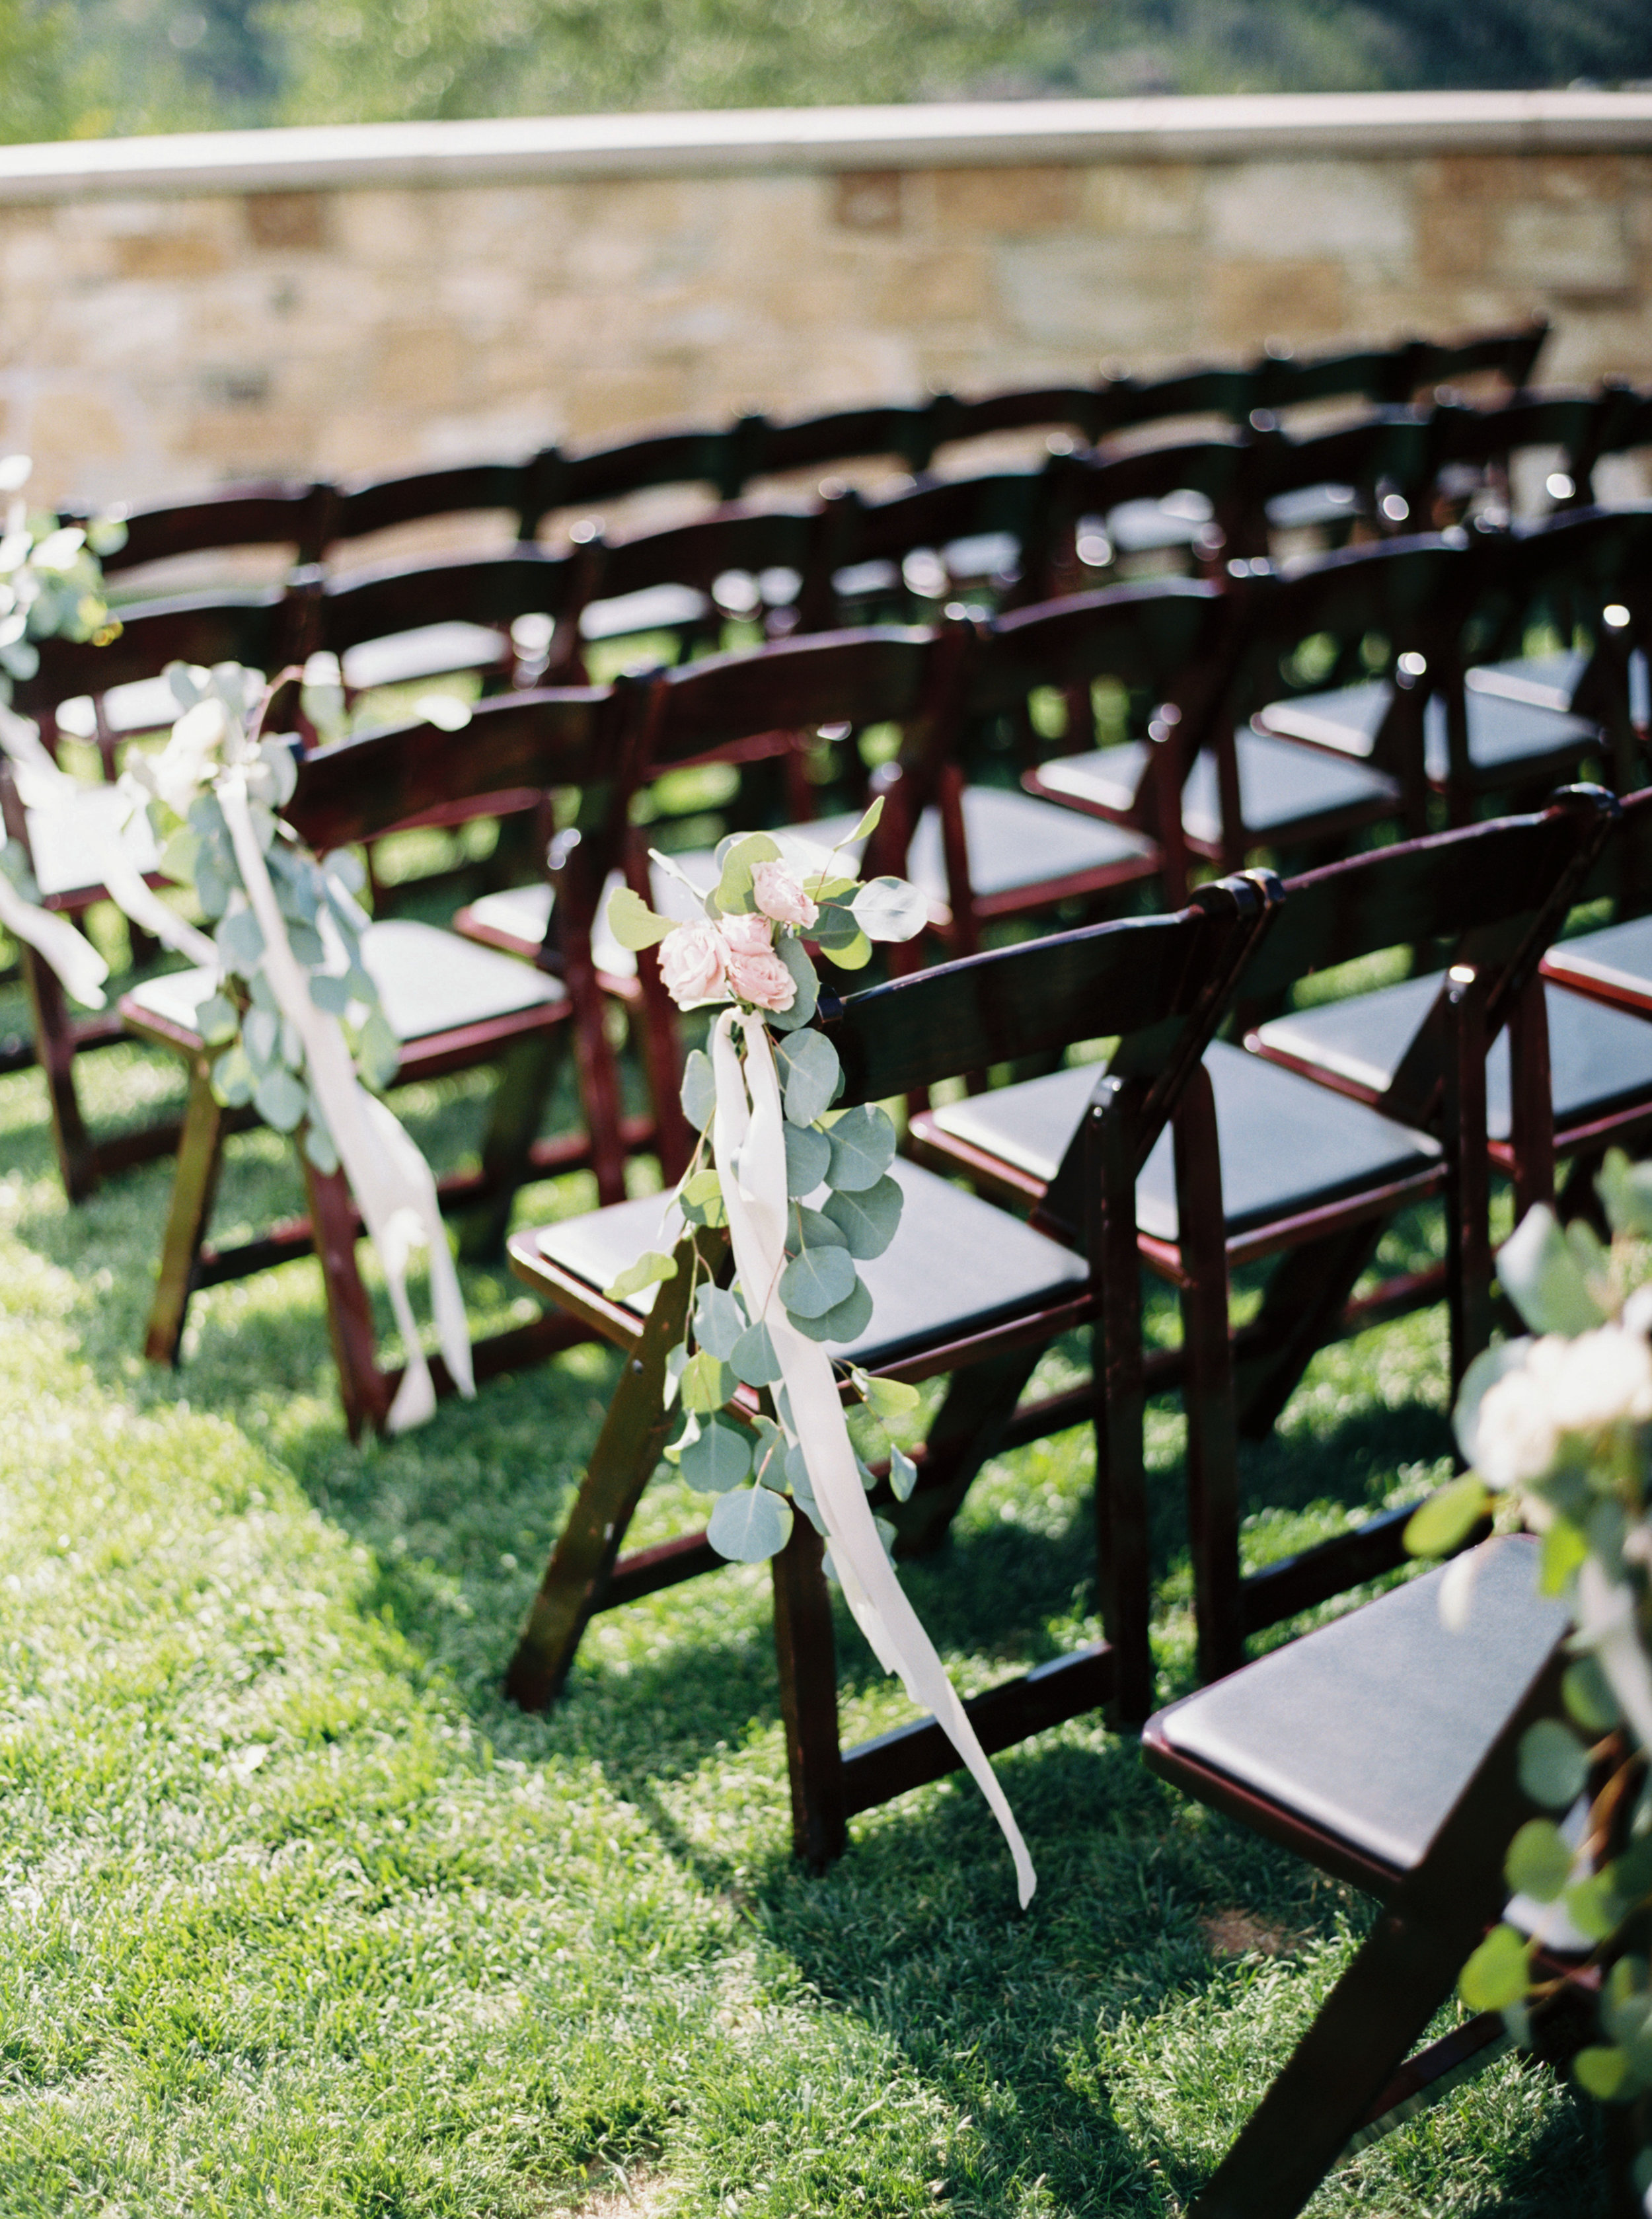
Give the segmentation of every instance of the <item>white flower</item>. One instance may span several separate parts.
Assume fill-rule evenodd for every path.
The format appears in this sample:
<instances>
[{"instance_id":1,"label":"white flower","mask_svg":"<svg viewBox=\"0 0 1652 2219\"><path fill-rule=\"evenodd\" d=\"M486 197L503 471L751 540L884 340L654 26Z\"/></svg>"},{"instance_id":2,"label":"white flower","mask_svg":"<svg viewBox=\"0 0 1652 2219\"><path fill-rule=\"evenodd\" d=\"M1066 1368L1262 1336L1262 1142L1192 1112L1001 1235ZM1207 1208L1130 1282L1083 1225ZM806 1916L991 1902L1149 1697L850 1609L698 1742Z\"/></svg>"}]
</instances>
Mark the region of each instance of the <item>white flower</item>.
<instances>
[{"instance_id":1,"label":"white flower","mask_svg":"<svg viewBox=\"0 0 1652 2219\"><path fill-rule=\"evenodd\" d=\"M1484 1394L1474 1419L1474 1463L1489 1486L1500 1490L1535 1481L1545 1475L1554 1463L1559 1446L1559 1432L1552 1414L1548 1388L1531 1360L1537 1353L1535 1346L1524 1366L1506 1372Z\"/></svg>"},{"instance_id":2,"label":"white flower","mask_svg":"<svg viewBox=\"0 0 1652 2219\"><path fill-rule=\"evenodd\" d=\"M136 780L181 817L186 817L192 801L210 776L214 757L227 738L230 725L222 703L210 697L197 703L179 718L165 749L158 757L134 754L129 765Z\"/></svg>"},{"instance_id":3,"label":"white flower","mask_svg":"<svg viewBox=\"0 0 1652 2219\"><path fill-rule=\"evenodd\" d=\"M1644 1337L1608 1324L1561 1345L1565 1352L1555 1368L1550 1402L1556 1425L1567 1433L1593 1434L1619 1422L1639 1422L1652 1415L1652 1349Z\"/></svg>"}]
</instances>

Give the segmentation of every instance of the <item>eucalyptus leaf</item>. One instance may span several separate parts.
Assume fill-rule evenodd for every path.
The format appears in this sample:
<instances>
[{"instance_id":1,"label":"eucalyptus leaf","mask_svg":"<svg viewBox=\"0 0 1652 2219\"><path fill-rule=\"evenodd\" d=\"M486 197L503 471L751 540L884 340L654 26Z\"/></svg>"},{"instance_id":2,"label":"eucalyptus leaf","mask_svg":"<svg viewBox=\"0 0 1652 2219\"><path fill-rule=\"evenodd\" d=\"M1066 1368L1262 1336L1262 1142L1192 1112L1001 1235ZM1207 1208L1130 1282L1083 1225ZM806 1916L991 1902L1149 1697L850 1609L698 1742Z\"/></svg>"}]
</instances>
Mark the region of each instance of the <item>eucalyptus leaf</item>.
<instances>
[{"instance_id":1,"label":"eucalyptus leaf","mask_svg":"<svg viewBox=\"0 0 1652 2219\"><path fill-rule=\"evenodd\" d=\"M918 1468L915 1461L898 1446L891 1445L890 1477L891 1490L897 1500L904 1502L909 1500L916 1486L918 1476Z\"/></svg>"},{"instance_id":2,"label":"eucalyptus leaf","mask_svg":"<svg viewBox=\"0 0 1652 2219\"><path fill-rule=\"evenodd\" d=\"M193 874L196 898L208 920L216 920L222 917L228 904L232 882L219 868L210 852L203 850L197 861Z\"/></svg>"},{"instance_id":3,"label":"eucalyptus leaf","mask_svg":"<svg viewBox=\"0 0 1652 2219\"><path fill-rule=\"evenodd\" d=\"M716 1504L708 1522L707 1537L714 1549L728 1560L744 1563L765 1562L779 1553L789 1539L793 1522L791 1507L768 1488L758 1487L722 1495Z\"/></svg>"},{"instance_id":4,"label":"eucalyptus leaf","mask_svg":"<svg viewBox=\"0 0 1652 2219\"><path fill-rule=\"evenodd\" d=\"M221 993L215 993L198 1005L196 1015L196 1027L204 1042L209 1045L219 1045L233 1039L240 1025L240 1014L235 1004Z\"/></svg>"},{"instance_id":5,"label":"eucalyptus leaf","mask_svg":"<svg viewBox=\"0 0 1652 2219\"><path fill-rule=\"evenodd\" d=\"M847 1248L847 1240L842 1230L826 1215L795 1200L790 1203L785 1246L788 1255L811 1247Z\"/></svg>"},{"instance_id":6,"label":"eucalyptus leaf","mask_svg":"<svg viewBox=\"0 0 1652 2219\"><path fill-rule=\"evenodd\" d=\"M909 942L922 930L928 920L928 903L923 894L908 881L885 875L863 883L853 896L850 904L861 929L872 941Z\"/></svg>"},{"instance_id":7,"label":"eucalyptus leaf","mask_svg":"<svg viewBox=\"0 0 1652 2219\"><path fill-rule=\"evenodd\" d=\"M339 1160L333 1141L313 1094L309 1097L308 1117L304 1134L303 1145L304 1153L315 1168L325 1175L331 1175L339 1170Z\"/></svg>"},{"instance_id":8,"label":"eucalyptus leaf","mask_svg":"<svg viewBox=\"0 0 1652 2219\"><path fill-rule=\"evenodd\" d=\"M742 1333L730 1352L727 1359L741 1382L751 1387L773 1386L783 1376L767 1327L759 1320Z\"/></svg>"},{"instance_id":9,"label":"eucalyptus leaf","mask_svg":"<svg viewBox=\"0 0 1652 2219\"><path fill-rule=\"evenodd\" d=\"M1578 2051L1573 2060L1573 2071L1581 2087L1598 2101L1608 2102L1618 2097L1628 2073L1628 2060L1623 2049L1616 2046L1588 2045Z\"/></svg>"},{"instance_id":10,"label":"eucalyptus leaf","mask_svg":"<svg viewBox=\"0 0 1652 2219\"><path fill-rule=\"evenodd\" d=\"M738 1300L728 1290L708 1285L702 1287L697 1298L693 1316L694 1338L699 1346L725 1363L747 1329L747 1321Z\"/></svg>"},{"instance_id":11,"label":"eucalyptus leaf","mask_svg":"<svg viewBox=\"0 0 1652 2219\"><path fill-rule=\"evenodd\" d=\"M754 869L758 862L780 860L781 850L774 840L760 831L737 839L723 861L720 878L713 893L717 908L724 914L748 913L754 906L752 891Z\"/></svg>"},{"instance_id":12,"label":"eucalyptus leaf","mask_svg":"<svg viewBox=\"0 0 1652 2219\"><path fill-rule=\"evenodd\" d=\"M1567 1711L1578 1725L1594 1737L1611 1731L1620 1722L1618 1706L1596 1656L1588 1653L1569 1664L1562 1678L1562 1693Z\"/></svg>"},{"instance_id":13,"label":"eucalyptus leaf","mask_svg":"<svg viewBox=\"0 0 1652 2219\"><path fill-rule=\"evenodd\" d=\"M826 1129L830 1152L829 1184L837 1192L860 1192L873 1187L882 1178L895 1157L897 1138L893 1123L880 1106L865 1103L844 1112Z\"/></svg>"},{"instance_id":14,"label":"eucalyptus leaf","mask_svg":"<svg viewBox=\"0 0 1652 2219\"><path fill-rule=\"evenodd\" d=\"M919 1406L922 1398L918 1388L909 1383L858 1371L854 1375L864 1401L878 1418L885 1422L909 1414Z\"/></svg>"},{"instance_id":15,"label":"eucalyptus leaf","mask_svg":"<svg viewBox=\"0 0 1652 2219\"><path fill-rule=\"evenodd\" d=\"M847 848L855 848L869 837L880 821L884 808L884 798L880 793L873 799L860 821L841 845Z\"/></svg>"},{"instance_id":16,"label":"eucalyptus leaf","mask_svg":"<svg viewBox=\"0 0 1652 2219\"><path fill-rule=\"evenodd\" d=\"M253 1092L253 1104L264 1122L277 1131L289 1132L295 1130L301 1121L307 1106L307 1090L286 1068L274 1067L258 1080Z\"/></svg>"},{"instance_id":17,"label":"eucalyptus leaf","mask_svg":"<svg viewBox=\"0 0 1652 2219\"><path fill-rule=\"evenodd\" d=\"M681 1476L690 1487L703 1494L724 1495L748 1478L752 1466L752 1439L743 1426L721 1417L715 1417L699 1431L695 1439L683 1446L677 1465Z\"/></svg>"},{"instance_id":18,"label":"eucalyptus leaf","mask_svg":"<svg viewBox=\"0 0 1652 2219\"><path fill-rule=\"evenodd\" d=\"M341 1017L346 1013L351 999L347 979L341 975L319 971L312 973L307 985L312 1001L316 1007L327 1014Z\"/></svg>"},{"instance_id":19,"label":"eucalyptus leaf","mask_svg":"<svg viewBox=\"0 0 1652 2219\"><path fill-rule=\"evenodd\" d=\"M768 1487L778 1493L785 1493L787 1484L786 1474L786 1444L781 1429L768 1416L760 1414L754 1421L752 1429L755 1437L752 1457L753 1476L757 1484Z\"/></svg>"},{"instance_id":20,"label":"eucalyptus leaf","mask_svg":"<svg viewBox=\"0 0 1652 2219\"><path fill-rule=\"evenodd\" d=\"M842 1074L835 1050L822 1033L806 1029L786 1037L775 1043L775 1058L783 1090L785 1116L798 1127L816 1124L832 1102Z\"/></svg>"},{"instance_id":21,"label":"eucalyptus leaf","mask_svg":"<svg viewBox=\"0 0 1652 2219\"><path fill-rule=\"evenodd\" d=\"M803 1510L818 1533L824 1538L826 1532L825 1524L812 1490L804 1453L800 1444L793 1443L787 1447L785 1462L785 1477L786 1485L797 1507Z\"/></svg>"},{"instance_id":22,"label":"eucalyptus leaf","mask_svg":"<svg viewBox=\"0 0 1652 2219\"><path fill-rule=\"evenodd\" d=\"M391 1085L401 1065L401 1045L381 1010L374 1006L361 1028L358 1044L359 1055L368 1083L377 1091Z\"/></svg>"},{"instance_id":23,"label":"eucalyptus leaf","mask_svg":"<svg viewBox=\"0 0 1652 2219\"><path fill-rule=\"evenodd\" d=\"M1591 1290L1578 1257L1551 1210L1541 1203L1529 1210L1516 1231L1498 1252L1497 1270L1501 1286L1532 1333L1574 1336L1605 1323L1606 1314Z\"/></svg>"},{"instance_id":24,"label":"eucalyptus leaf","mask_svg":"<svg viewBox=\"0 0 1652 2219\"><path fill-rule=\"evenodd\" d=\"M289 922L288 928L288 942L295 960L307 971L317 970L326 960L326 951L320 935L311 924L301 922Z\"/></svg>"},{"instance_id":25,"label":"eucalyptus leaf","mask_svg":"<svg viewBox=\"0 0 1652 2219\"><path fill-rule=\"evenodd\" d=\"M852 1259L845 1247L806 1247L786 1265L780 1276L778 1292L787 1311L798 1320L819 1320L848 1298L857 1282Z\"/></svg>"},{"instance_id":26,"label":"eucalyptus leaf","mask_svg":"<svg viewBox=\"0 0 1652 2219\"><path fill-rule=\"evenodd\" d=\"M256 1078L243 1047L236 1045L217 1058L212 1067L212 1086L214 1097L223 1107L239 1108L251 1101Z\"/></svg>"},{"instance_id":27,"label":"eucalyptus leaf","mask_svg":"<svg viewBox=\"0 0 1652 2219\"><path fill-rule=\"evenodd\" d=\"M786 1010L770 1010L766 1014L769 1026L780 1032L796 1031L811 1021L818 1006L819 979L801 940L790 933L779 932L774 941L774 951L793 979L795 991L792 1004Z\"/></svg>"},{"instance_id":28,"label":"eucalyptus leaf","mask_svg":"<svg viewBox=\"0 0 1652 2219\"><path fill-rule=\"evenodd\" d=\"M714 1169L707 1168L686 1181L680 1191L679 1199L685 1216L690 1223L716 1227L727 1223L726 1207L724 1201L719 1174Z\"/></svg>"},{"instance_id":29,"label":"eucalyptus leaf","mask_svg":"<svg viewBox=\"0 0 1652 2219\"><path fill-rule=\"evenodd\" d=\"M656 915L631 887L623 886L616 888L609 898L606 921L609 932L620 947L637 953L658 944L675 928L674 921Z\"/></svg>"},{"instance_id":30,"label":"eucalyptus leaf","mask_svg":"<svg viewBox=\"0 0 1652 2219\"><path fill-rule=\"evenodd\" d=\"M866 1190L850 1193L831 1193L822 1210L843 1235L851 1255L860 1260L871 1260L885 1252L898 1229L904 1199L900 1185L887 1175Z\"/></svg>"},{"instance_id":31,"label":"eucalyptus leaf","mask_svg":"<svg viewBox=\"0 0 1652 2219\"><path fill-rule=\"evenodd\" d=\"M1562 1899L1567 1917L1577 1929L1593 1941L1604 1941L1617 1927L1628 1907L1617 1893L1609 1873L1591 1875L1566 1888Z\"/></svg>"},{"instance_id":32,"label":"eucalyptus leaf","mask_svg":"<svg viewBox=\"0 0 1652 2219\"><path fill-rule=\"evenodd\" d=\"M278 1016L261 1008L252 1008L247 1011L241 1026L243 1044L254 1071L262 1076L276 1062L281 1020Z\"/></svg>"},{"instance_id":33,"label":"eucalyptus leaf","mask_svg":"<svg viewBox=\"0 0 1652 2219\"><path fill-rule=\"evenodd\" d=\"M1522 2000L1530 1985L1529 1945L1525 1936L1506 1924L1499 1924L1471 1955L1463 1967L1457 1985L1463 1999L1475 2010L1499 2010Z\"/></svg>"},{"instance_id":34,"label":"eucalyptus leaf","mask_svg":"<svg viewBox=\"0 0 1652 2219\"><path fill-rule=\"evenodd\" d=\"M606 1300L621 1302L654 1284L670 1280L677 1275L678 1267L674 1257L656 1252L647 1252L619 1274L604 1291Z\"/></svg>"},{"instance_id":35,"label":"eucalyptus leaf","mask_svg":"<svg viewBox=\"0 0 1652 2219\"><path fill-rule=\"evenodd\" d=\"M1652 1162L1634 1165L1622 1150L1614 1148L1608 1152L1595 1184L1614 1232L1645 1238L1652 1234Z\"/></svg>"},{"instance_id":36,"label":"eucalyptus leaf","mask_svg":"<svg viewBox=\"0 0 1652 2219\"><path fill-rule=\"evenodd\" d=\"M1521 1788L1534 1801L1549 1809L1567 1810L1583 1791L1587 1777L1588 1753L1568 1727L1557 1719L1540 1719L1525 1732L1518 1749L1518 1774Z\"/></svg>"},{"instance_id":37,"label":"eucalyptus leaf","mask_svg":"<svg viewBox=\"0 0 1652 2219\"><path fill-rule=\"evenodd\" d=\"M713 1067L707 1054L698 1048L692 1050L686 1060L680 1097L684 1115L696 1133L705 1131L716 1107L716 1091Z\"/></svg>"},{"instance_id":38,"label":"eucalyptus leaf","mask_svg":"<svg viewBox=\"0 0 1652 2219\"><path fill-rule=\"evenodd\" d=\"M793 1314L792 1322L807 1338L823 1343L852 1344L865 1333L873 1318L873 1302L869 1290L857 1275L851 1292L843 1301L818 1318L807 1319Z\"/></svg>"},{"instance_id":39,"label":"eucalyptus leaf","mask_svg":"<svg viewBox=\"0 0 1652 2219\"><path fill-rule=\"evenodd\" d=\"M214 938L227 969L244 975L258 967L264 953L264 937L252 909L244 906L220 920Z\"/></svg>"},{"instance_id":40,"label":"eucalyptus leaf","mask_svg":"<svg viewBox=\"0 0 1652 2219\"><path fill-rule=\"evenodd\" d=\"M824 952L835 966L843 970L853 971L862 969L870 962L873 951L872 942L864 933L858 933L848 942L835 944Z\"/></svg>"},{"instance_id":41,"label":"eucalyptus leaf","mask_svg":"<svg viewBox=\"0 0 1652 2219\"><path fill-rule=\"evenodd\" d=\"M1481 1479L1470 1472L1438 1488L1413 1514L1404 1528L1404 1545L1412 1555L1422 1557L1444 1557L1457 1548L1490 1507L1492 1499Z\"/></svg>"},{"instance_id":42,"label":"eucalyptus leaf","mask_svg":"<svg viewBox=\"0 0 1652 2219\"><path fill-rule=\"evenodd\" d=\"M1563 1593L1588 1554L1588 1544L1583 1533L1569 1520L1556 1517L1543 1533L1539 1553L1539 1588L1543 1594L1556 1597Z\"/></svg>"},{"instance_id":43,"label":"eucalyptus leaf","mask_svg":"<svg viewBox=\"0 0 1652 2219\"><path fill-rule=\"evenodd\" d=\"M691 1356L681 1374L680 1390L685 1409L710 1414L724 1408L736 1390L738 1382L728 1364L708 1350L702 1350Z\"/></svg>"},{"instance_id":44,"label":"eucalyptus leaf","mask_svg":"<svg viewBox=\"0 0 1652 2219\"><path fill-rule=\"evenodd\" d=\"M1535 1818L1520 1826L1511 1842L1505 1865L1506 1877L1511 1888L1542 1904L1557 1900L1569 1881L1574 1861L1573 1850L1550 1819Z\"/></svg>"},{"instance_id":45,"label":"eucalyptus leaf","mask_svg":"<svg viewBox=\"0 0 1652 2219\"><path fill-rule=\"evenodd\" d=\"M787 1122L783 1127L786 1167L786 1188L789 1197L800 1197L813 1192L825 1181L831 1159L831 1147L826 1134L815 1126L804 1127Z\"/></svg>"}]
</instances>

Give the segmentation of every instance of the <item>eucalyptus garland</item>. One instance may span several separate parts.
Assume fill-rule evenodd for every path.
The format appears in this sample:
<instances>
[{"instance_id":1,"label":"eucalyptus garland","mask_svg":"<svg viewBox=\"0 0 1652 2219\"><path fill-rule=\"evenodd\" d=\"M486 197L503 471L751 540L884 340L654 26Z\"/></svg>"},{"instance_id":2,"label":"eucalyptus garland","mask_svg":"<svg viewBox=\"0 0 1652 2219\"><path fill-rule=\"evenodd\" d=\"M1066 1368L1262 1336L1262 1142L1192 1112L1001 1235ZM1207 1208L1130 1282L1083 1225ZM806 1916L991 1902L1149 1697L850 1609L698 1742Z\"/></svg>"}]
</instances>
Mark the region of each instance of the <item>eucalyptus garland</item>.
<instances>
[{"instance_id":1,"label":"eucalyptus garland","mask_svg":"<svg viewBox=\"0 0 1652 2219\"><path fill-rule=\"evenodd\" d=\"M181 713L165 749L157 755L133 755L124 779L146 809L165 876L191 889L211 931L220 980L197 1011L197 1027L215 1054L211 1072L214 1096L227 1108L252 1103L264 1123L284 1134L301 1130L302 1147L317 1170L335 1172L339 1160L324 1105L309 1078L305 1042L291 1016L283 1014L266 967L268 952L216 787L227 774L240 782L290 948L316 1009L342 1021L358 1076L376 1092L394 1078L400 1050L362 956L362 936L370 922L357 898L365 879L355 853L342 848L319 860L281 814L297 785L297 741L291 736L264 736L258 724L264 684L258 674L232 663L205 669L177 663L166 673Z\"/></svg>"},{"instance_id":2,"label":"eucalyptus garland","mask_svg":"<svg viewBox=\"0 0 1652 2219\"><path fill-rule=\"evenodd\" d=\"M728 1005L760 1015L769 1029L783 1111L788 1221L776 1294L796 1331L816 1343L853 1343L866 1333L873 1306L857 1265L885 1252L899 1226L903 1191L890 1173L897 1140L891 1118L875 1103L832 1112L843 1078L830 1040L808 1027L817 1009L821 982L808 948L850 972L865 967L874 942L909 940L924 927L928 906L917 889L893 876L863 881L841 859L869 838L883 806L879 800L829 855L788 835L786 846L767 833L729 836L716 851L718 882L704 895L662 854L651 860L690 890L704 919L683 924L658 916L630 888L612 896L607 919L615 938L633 950L657 945L662 979L683 1009ZM664 1454L691 1488L717 1498L707 1526L711 1545L733 1560L763 1561L786 1545L794 1503L826 1533L763 1309L771 1290L699 1284L703 1263L695 1246L685 1337L668 1359L668 1399L681 1402L683 1429ZM698 1145L672 1199L686 1226L721 1228L729 1217L711 1142L717 1098L711 1057L698 1048L687 1056L680 1099ZM918 1404L916 1388L844 1365L851 1387L880 1423L899 1419ZM606 1290L617 1301L677 1276L672 1254L648 1252ZM740 1385L770 1393L778 1419L760 1414L749 1426L724 1414ZM891 1489L904 1501L916 1481L916 1465L893 1440L888 1444ZM870 1491L874 1475L857 1454L862 1484Z\"/></svg>"}]
</instances>

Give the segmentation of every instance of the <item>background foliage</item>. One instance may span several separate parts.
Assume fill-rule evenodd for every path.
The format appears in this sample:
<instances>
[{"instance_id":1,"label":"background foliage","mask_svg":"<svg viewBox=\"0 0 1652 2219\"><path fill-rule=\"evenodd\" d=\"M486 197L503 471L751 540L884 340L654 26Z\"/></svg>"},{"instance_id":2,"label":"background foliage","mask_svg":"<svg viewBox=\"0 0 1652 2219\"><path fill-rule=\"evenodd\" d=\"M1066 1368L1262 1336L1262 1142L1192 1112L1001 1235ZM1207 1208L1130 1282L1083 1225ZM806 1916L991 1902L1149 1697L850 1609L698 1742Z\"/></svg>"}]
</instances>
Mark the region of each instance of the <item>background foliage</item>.
<instances>
[{"instance_id":1,"label":"background foliage","mask_svg":"<svg viewBox=\"0 0 1652 2219\"><path fill-rule=\"evenodd\" d=\"M246 125L591 110L891 101L947 97L1565 84L1579 78L1607 84L1652 79L1652 16L1641 0L1484 0L1474 9L1446 9L1434 0L0 0L0 136L10 140Z\"/></svg>"}]
</instances>

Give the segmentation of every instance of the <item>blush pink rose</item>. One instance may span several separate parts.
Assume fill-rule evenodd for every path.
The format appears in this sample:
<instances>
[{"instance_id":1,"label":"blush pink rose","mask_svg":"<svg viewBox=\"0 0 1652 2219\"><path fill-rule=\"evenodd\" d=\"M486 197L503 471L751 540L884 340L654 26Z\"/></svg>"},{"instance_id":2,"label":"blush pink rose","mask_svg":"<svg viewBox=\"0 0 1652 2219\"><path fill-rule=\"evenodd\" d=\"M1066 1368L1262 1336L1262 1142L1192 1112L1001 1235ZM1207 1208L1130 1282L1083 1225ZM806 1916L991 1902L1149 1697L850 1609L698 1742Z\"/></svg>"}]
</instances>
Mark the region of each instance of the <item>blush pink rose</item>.
<instances>
[{"instance_id":1,"label":"blush pink rose","mask_svg":"<svg viewBox=\"0 0 1652 2219\"><path fill-rule=\"evenodd\" d=\"M806 894L800 877L781 861L759 861L753 871L753 893L760 910L768 917L779 923L806 929L818 921L818 905Z\"/></svg>"},{"instance_id":2,"label":"blush pink rose","mask_svg":"<svg viewBox=\"0 0 1652 2219\"><path fill-rule=\"evenodd\" d=\"M708 922L678 926L658 945L661 980L680 1008L723 997L728 990L727 947L718 928Z\"/></svg>"},{"instance_id":3,"label":"blush pink rose","mask_svg":"<svg viewBox=\"0 0 1652 2219\"><path fill-rule=\"evenodd\" d=\"M724 917L719 923L722 935L730 950L745 955L754 956L769 953L773 943L773 923L767 917L753 913L734 913Z\"/></svg>"},{"instance_id":4,"label":"blush pink rose","mask_svg":"<svg viewBox=\"0 0 1652 2219\"><path fill-rule=\"evenodd\" d=\"M771 950L752 954L738 948L730 948L727 968L730 985L736 997L759 1008L779 1012L790 1009L796 997L796 982L780 958Z\"/></svg>"}]
</instances>

